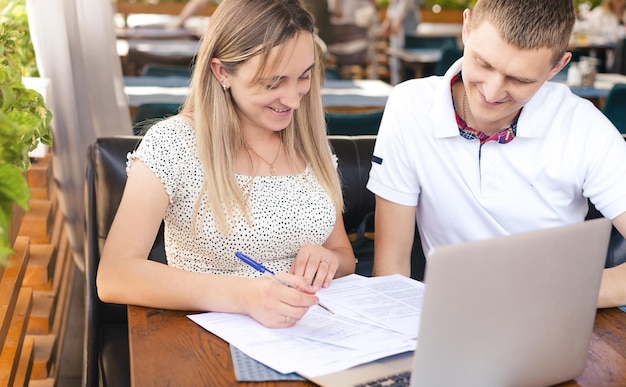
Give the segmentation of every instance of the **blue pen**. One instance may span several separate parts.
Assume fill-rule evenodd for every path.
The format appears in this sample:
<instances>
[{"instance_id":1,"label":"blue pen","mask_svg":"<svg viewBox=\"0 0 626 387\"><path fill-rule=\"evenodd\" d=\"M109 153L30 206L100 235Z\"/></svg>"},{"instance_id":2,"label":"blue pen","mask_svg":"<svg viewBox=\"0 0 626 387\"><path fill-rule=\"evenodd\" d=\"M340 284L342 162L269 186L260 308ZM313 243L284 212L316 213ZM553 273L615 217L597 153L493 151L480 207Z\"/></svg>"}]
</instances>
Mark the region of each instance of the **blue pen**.
<instances>
[{"instance_id":1,"label":"blue pen","mask_svg":"<svg viewBox=\"0 0 626 387\"><path fill-rule=\"evenodd\" d=\"M285 286L292 287L292 286L280 278L275 276L275 273L260 263L240 252L235 252L235 256L256 270L264 274L266 273L270 275L271 278ZM320 307L333 314L335 314L329 308L325 306L320 303L317 303Z\"/></svg>"}]
</instances>

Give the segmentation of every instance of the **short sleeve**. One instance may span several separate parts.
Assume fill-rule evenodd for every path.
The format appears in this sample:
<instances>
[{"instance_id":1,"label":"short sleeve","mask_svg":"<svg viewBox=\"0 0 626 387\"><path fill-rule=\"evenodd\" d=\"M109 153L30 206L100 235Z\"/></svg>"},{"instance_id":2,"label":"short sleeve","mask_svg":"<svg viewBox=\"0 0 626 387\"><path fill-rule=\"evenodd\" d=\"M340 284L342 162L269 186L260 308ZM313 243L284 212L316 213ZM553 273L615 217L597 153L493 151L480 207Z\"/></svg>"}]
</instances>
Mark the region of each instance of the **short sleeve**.
<instances>
[{"instance_id":1,"label":"short sleeve","mask_svg":"<svg viewBox=\"0 0 626 387\"><path fill-rule=\"evenodd\" d=\"M190 166L196 149L193 141L194 133L192 128L181 119L174 118L161 121L153 126L145 135L137 149L128 154L127 174L134 159L139 159L153 172L158 176L171 200L177 193L177 187L181 186L181 178L184 174L184 168Z\"/></svg>"}]
</instances>

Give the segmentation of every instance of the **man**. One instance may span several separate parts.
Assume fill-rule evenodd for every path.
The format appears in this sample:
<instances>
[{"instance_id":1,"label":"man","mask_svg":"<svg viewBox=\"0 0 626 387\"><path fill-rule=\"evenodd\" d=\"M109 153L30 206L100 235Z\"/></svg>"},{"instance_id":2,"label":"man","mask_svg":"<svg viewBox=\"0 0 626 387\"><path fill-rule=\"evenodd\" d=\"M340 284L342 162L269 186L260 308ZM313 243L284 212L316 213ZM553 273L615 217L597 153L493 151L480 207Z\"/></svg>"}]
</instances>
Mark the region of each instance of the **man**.
<instances>
[{"instance_id":1,"label":"man","mask_svg":"<svg viewBox=\"0 0 626 387\"><path fill-rule=\"evenodd\" d=\"M572 0L478 0L473 11L465 10L463 25L464 56L449 69L445 76L410 80L395 87L388 100L375 148L368 187L377 197L374 275L400 273L408 276L410 272L410 255L416 218L425 253L436 246L482 239L583 221L587 212L587 198L626 236L626 145L620 134L598 109L589 102L573 95L566 86L549 82L571 59L571 53L566 51L575 18ZM626 263L604 271L597 307L608 307L626 304Z\"/></svg>"}]
</instances>

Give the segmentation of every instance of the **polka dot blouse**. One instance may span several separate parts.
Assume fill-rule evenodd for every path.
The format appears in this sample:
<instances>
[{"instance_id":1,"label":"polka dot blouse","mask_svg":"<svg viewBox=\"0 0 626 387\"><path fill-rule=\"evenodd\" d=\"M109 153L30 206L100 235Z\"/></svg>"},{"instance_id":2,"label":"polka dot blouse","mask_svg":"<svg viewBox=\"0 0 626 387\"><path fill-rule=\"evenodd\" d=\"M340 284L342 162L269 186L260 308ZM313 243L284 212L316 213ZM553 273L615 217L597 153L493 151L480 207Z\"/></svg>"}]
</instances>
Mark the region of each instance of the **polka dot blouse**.
<instances>
[{"instance_id":1,"label":"polka dot blouse","mask_svg":"<svg viewBox=\"0 0 626 387\"><path fill-rule=\"evenodd\" d=\"M127 172L134 159L139 159L161 179L170 201L165 214L165 247L168 264L189 271L252 277L260 274L234 256L234 252L240 251L260 262L271 270L277 272L288 271L300 247L305 243L322 244L330 234L336 221L336 209L330 198L315 177L309 166L300 174L284 176L250 176L236 175L237 182L245 190L250 189L249 203L252 219L251 226L243 217L231 220L231 234L225 237L219 231L204 198L198 210L201 215L196 218L202 223L194 235L192 224L197 201L203 184L203 176L197 150L195 132L191 126L180 118L171 118L158 123L149 130L136 150L128 155Z\"/></svg>"}]
</instances>

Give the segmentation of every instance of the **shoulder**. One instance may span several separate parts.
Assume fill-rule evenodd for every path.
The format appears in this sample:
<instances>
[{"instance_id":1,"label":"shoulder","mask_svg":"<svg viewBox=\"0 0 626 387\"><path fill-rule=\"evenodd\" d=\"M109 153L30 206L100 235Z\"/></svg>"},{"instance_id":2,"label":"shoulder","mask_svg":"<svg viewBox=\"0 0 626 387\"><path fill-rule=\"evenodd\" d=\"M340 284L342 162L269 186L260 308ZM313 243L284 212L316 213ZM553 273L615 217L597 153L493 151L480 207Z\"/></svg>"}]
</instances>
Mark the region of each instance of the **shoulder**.
<instances>
[{"instance_id":1,"label":"shoulder","mask_svg":"<svg viewBox=\"0 0 626 387\"><path fill-rule=\"evenodd\" d=\"M578 115L593 115L601 113L590 100L581 97L573 93L569 86L563 83L550 81L544 84L526 106L533 110L541 111L545 113L552 112L556 114L565 114L573 116Z\"/></svg>"},{"instance_id":2,"label":"shoulder","mask_svg":"<svg viewBox=\"0 0 626 387\"><path fill-rule=\"evenodd\" d=\"M177 148L188 148L195 143L195 131L191 125L179 117L171 117L158 122L149 129L143 137L142 144L145 147L144 143L154 147Z\"/></svg>"}]
</instances>

